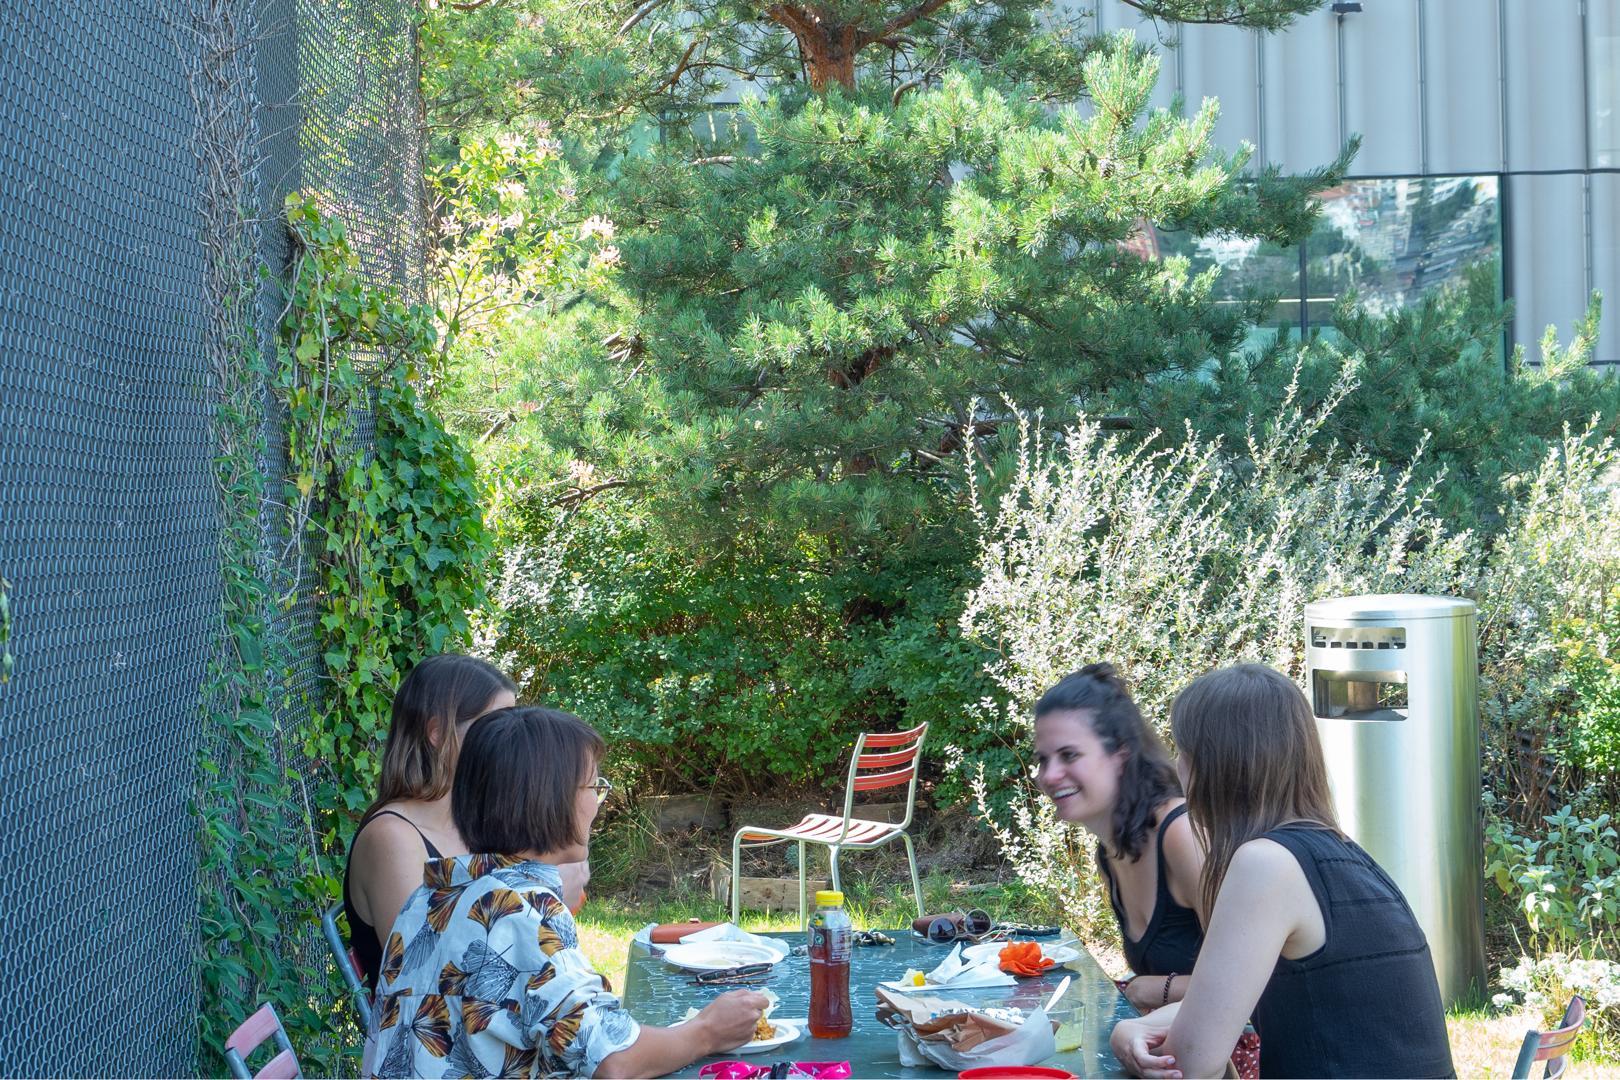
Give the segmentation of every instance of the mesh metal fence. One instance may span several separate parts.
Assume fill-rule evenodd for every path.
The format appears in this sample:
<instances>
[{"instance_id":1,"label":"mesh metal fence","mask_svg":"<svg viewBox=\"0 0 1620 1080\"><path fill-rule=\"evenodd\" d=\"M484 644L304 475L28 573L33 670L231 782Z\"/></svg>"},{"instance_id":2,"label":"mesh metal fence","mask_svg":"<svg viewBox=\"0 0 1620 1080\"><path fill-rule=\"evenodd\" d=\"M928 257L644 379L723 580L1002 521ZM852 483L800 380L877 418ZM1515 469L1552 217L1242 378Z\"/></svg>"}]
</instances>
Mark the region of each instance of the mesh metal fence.
<instances>
[{"instance_id":1,"label":"mesh metal fence","mask_svg":"<svg viewBox=\"0 0 1620 1080\"><path fill-rule=\"evenodd\" d=\"M182 1075L196 1070L193 1028L200 1002L196 991L198 859L190 809L206 668L221 624L217 509L210 414L208 251L195 142L198 123L194 21L214 0L69 6L27 0L0 5L0 577L9 582L14 677L0 688L0 863L0 1075ZM238 0L250 17L257 172L246 189L269 223L290 188L317 190L327 211L345 220L367 271L420 295L419 144L413 6L405 0ZM306 594L279 627L293 654L285 708L321 690ZM304 948L314 986L326 987L313 911ZM285 265L281 229L262 228L266 264ZM281 455L272 432L268 466L273 492ZM281 558L281 540L268 528L266 553Z\"/></svg>"}]
</instances>

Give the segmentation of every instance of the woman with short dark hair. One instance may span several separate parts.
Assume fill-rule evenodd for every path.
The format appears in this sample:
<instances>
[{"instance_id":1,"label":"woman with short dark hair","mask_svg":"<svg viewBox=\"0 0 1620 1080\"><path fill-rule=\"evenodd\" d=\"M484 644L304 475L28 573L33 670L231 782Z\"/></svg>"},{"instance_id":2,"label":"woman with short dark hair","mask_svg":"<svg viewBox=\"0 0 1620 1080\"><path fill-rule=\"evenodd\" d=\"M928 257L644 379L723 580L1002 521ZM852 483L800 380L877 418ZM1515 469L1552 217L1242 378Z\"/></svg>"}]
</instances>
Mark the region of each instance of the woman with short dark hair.
<instances>
[{"instance_id":1,"label":"woman with short dark hair","mask_svg":"<svg viewBox=\"0 0 1620 1080\"><path fill-rule=\"evenodd\" d=\"M1182 1002L1116 1025L1110 1042L1121 1063L1140 1076L1220 1076L1228 1048L1251 1015L1261 1037L1261 1076L1454 1076L1438 983L1425 937L1398 887L1368 854L1338 829L1314 714L1300 689L1286 676L1260 664L1243 664L1206 674L1185 687L1173 704L1171 721L1190 817L1207 853L1198 902L1207 915L1204 946Z\"/></svg>"},{"instance_id":2,"label":"woman with short dark hair","mask_svg":"<svg viewBox=\"0 0 1620 1080\"><path fill-rule=\"evenodd\" d=\"M565 711L529 707L496 710L475 722L464 739L450 799L455 825L475 853L428 863L422 885L409 897L386 943L373 1030L368 1033L363 1071L379 1077L446 1077L506 1075L655 1076L750 1041L768 999L744 989L720 995L691 1021L675 1029L644 1027L635 1021L579 951L575 924L564 902L558 865L587 859L590 827L609 785L597 772L605 747L597 732Z\"/></svg>"}]
</instances>

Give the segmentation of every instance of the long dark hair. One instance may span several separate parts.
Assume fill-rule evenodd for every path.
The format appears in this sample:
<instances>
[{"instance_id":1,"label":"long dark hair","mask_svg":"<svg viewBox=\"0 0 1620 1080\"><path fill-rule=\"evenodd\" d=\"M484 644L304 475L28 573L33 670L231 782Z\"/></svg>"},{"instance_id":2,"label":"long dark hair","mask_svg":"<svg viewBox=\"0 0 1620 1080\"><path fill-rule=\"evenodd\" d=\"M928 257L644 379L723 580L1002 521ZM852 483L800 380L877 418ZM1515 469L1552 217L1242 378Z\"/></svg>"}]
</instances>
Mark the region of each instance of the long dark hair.
<instances>
[{"instance_id":1,"label":"long dark hair","mask_svg":"<svg viewBox=\"0 0 1620 1080\"><path fill-rule=\"evenodd\" d=\"M1061 680L1041 697L1033 710L1036 721L1053 712L1077 711L1086 714L1093 731L1108 754L1126 751L1113 817L1113 836L1101 838L1100 848L1118 859L1138 860L1144 852L1149 831L1157 824L1157 808L1167 799L1181 795L1181 787L1164 742L1143 719L1123 680L1109 662L1088 665Z\"/></svg>"},{"instance_id":2,"label":"long dark hair","mask_svg":"<svg viewBox=\"0 0 1620 1080\"><path fill-rule=\"evenodd\" d=\"M1178 694L1171 708L1172 735L1188 767L1187 814L1207 853L1201 886L1203 913L1207 920L1236 849L1285 822L1304 819L1338 830L1320 739L1311 707L1296 683L1266 665L1247 663L1213 671L1194 680Z\"/></svg>"},{"instance_id":3,"label":"long dark hair","mask_svg":"<svg viewBox=\"0 0 1620 1080\"><path fill-rule=\"evenodd\" d=\"M393 701L391 725L383 755L378 794L371 810L401 799L432 801L450 792L459 748L454 729L480 716L499 691L517 692L513 681L493 665L475 657L454 653L429 656L417 663L400 684Z\"/></svg>"}]
</instances>

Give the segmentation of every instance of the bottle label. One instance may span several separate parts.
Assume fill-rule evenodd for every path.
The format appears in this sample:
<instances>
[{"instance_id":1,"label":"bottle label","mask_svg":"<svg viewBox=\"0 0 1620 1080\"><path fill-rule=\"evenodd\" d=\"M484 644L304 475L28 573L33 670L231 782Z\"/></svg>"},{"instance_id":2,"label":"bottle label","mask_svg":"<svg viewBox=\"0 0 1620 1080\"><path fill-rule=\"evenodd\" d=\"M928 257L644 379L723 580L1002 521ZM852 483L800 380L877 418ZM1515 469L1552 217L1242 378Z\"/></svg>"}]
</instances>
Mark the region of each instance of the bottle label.
<instances>
[{"instance_id":1,"label":"bottle label","mask_svg":"<svg viewBox=\"0 0 1620 1080\"><path fill-rule=\"evenodd\" d=\"M851 958L852 948L852 934L844 928L813 927L811 931L810 948L810 959L813 964L848 964Z\"/></svg>"}]
</instances>

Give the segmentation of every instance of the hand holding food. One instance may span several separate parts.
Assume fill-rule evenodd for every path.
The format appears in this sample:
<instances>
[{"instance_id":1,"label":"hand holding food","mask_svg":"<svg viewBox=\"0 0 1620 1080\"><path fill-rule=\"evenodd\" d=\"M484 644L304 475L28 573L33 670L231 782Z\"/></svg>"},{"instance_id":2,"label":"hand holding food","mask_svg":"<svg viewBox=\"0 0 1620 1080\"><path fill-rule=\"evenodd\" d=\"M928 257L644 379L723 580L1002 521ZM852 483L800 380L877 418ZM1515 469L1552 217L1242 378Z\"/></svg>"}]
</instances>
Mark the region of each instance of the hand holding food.
<instances>
[{"instance_id":1,"label":"hand holding food","mask_svg":"<svg viewBox=\"0 0 1620 1080\"><path fill-rule=\"evenodd\" d=\"M719 995L700 1013L698 1019L711 1035L712 1052L720 1052L733 1049L753 1040L756 1036L756 1030L770 1001L763 993L747 990L735 990Z\"/></svg>"}]
</instances>

